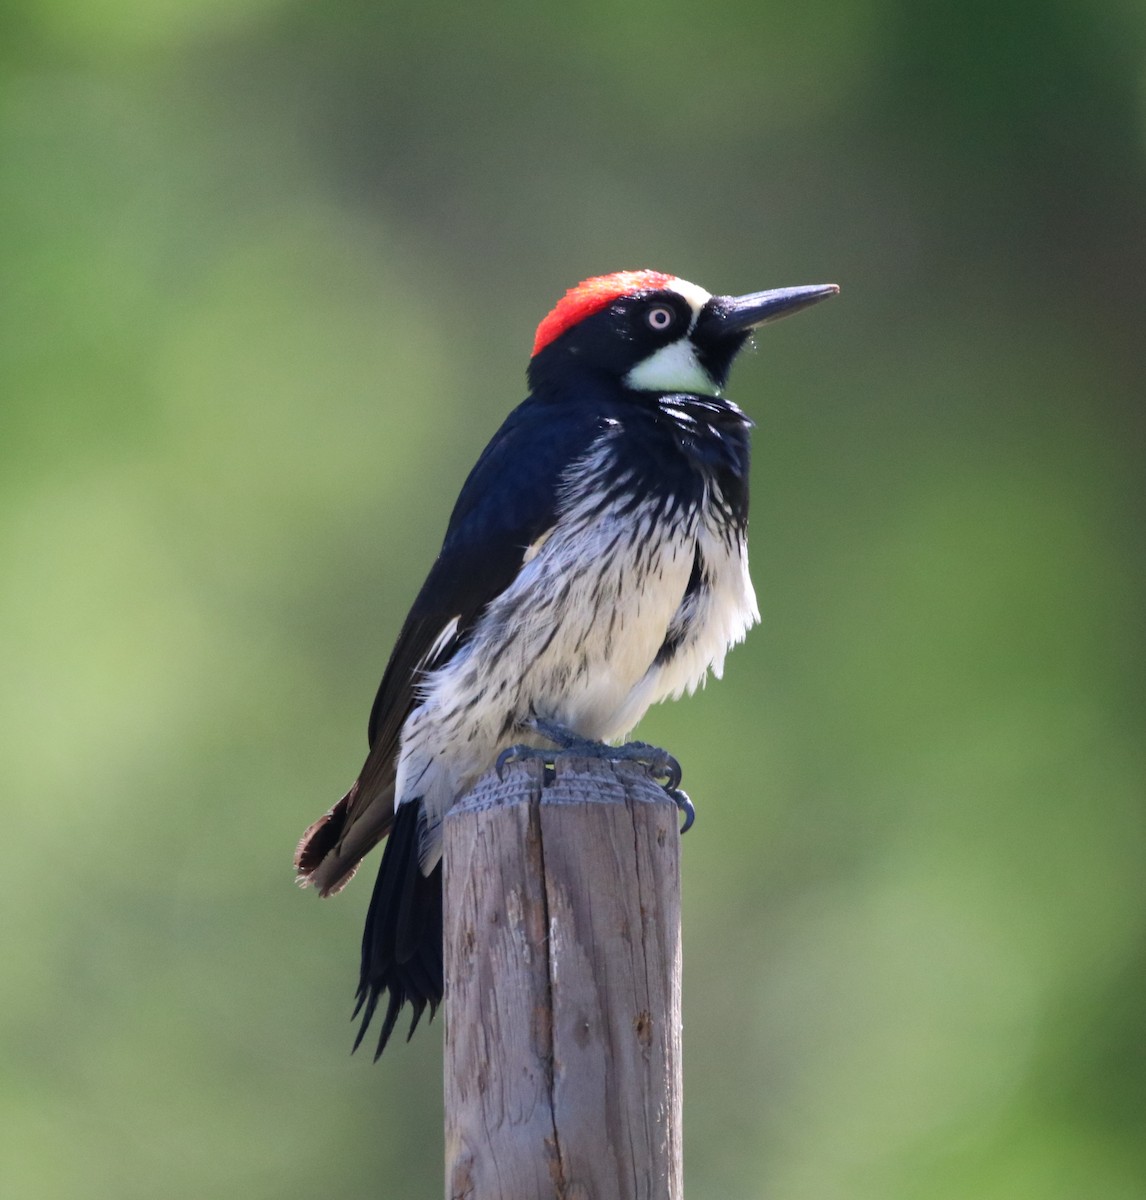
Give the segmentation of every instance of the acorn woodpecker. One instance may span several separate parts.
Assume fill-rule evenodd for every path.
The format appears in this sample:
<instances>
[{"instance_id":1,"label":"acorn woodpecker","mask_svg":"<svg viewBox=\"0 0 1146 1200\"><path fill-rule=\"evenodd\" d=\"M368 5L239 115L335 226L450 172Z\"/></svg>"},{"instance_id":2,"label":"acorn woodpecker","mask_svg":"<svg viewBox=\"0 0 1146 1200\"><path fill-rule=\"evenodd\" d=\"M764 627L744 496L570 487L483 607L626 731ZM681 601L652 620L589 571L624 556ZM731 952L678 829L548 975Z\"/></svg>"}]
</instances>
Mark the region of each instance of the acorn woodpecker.
<instances>
[{"instance_id":1,"label":"acorn woodpecker","mask_svg":"<svg viewBox=\"0 0 1146 1200\"><path fill-rule=\"evenodd\" d=\"M695 690L710 670L719 678L726 653L759 618L746 558L750 419L722 393L732 362L755 329L839 292L835 284L776 289L738 297L716 296L675 276L641 269L591 278L570 289L539 325L528 370L529 396L506 418L464 483L436 560L399 634L369 718L369 753L359 777L344 797L306 831L295 855L299 881L331 896L348 882L363 856L388 835L366 922L355 1014L363 1013L356 1049L383 994L388 1000L375 1059L382 1053L405 1002L412 1007L411 1035L428 1004L432 1015L443 994L441 843L443 814L492 766L517 748L612 742L625 736L654 702ZM680 772L665 753L634 743L634 750L675 788Z\"/></svg>"}]
</instances>

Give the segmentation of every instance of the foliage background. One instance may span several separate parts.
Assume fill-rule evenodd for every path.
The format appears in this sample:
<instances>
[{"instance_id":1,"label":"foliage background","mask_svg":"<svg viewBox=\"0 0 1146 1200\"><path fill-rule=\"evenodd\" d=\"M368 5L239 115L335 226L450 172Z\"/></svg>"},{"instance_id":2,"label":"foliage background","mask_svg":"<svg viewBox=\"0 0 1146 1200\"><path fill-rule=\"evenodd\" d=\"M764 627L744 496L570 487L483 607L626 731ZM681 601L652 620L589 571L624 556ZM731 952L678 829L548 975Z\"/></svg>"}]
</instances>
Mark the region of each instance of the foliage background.
<instances>
[{"instance_id":1,"label":"foliage background","mask_svg":"<svg viewBox=\"0 0 1146 1200\"><path fill-rule=\"evenodd\" d=\"M356 949L368 881L327 905L291 886L294 840L357 770L372 691L466 470L522 388L531 329L564 288L589 273L655 265L723 292L838 279L842 298L764 333L731 390L757 419L752 560L766 622L730 660L725 682L647 719L641 732L681 755L701 819L685 844L686 1175L691 1196L793 1199L1146 1197L1143 576L1146 9L1127 0L889 0L431 5L385 0L9 0L0 11L0 708L6 887L0 934L0 1194L48 1199L440 1195L440 1024L375 1067L348 1054Z\"/></svg>"}]
</instances>

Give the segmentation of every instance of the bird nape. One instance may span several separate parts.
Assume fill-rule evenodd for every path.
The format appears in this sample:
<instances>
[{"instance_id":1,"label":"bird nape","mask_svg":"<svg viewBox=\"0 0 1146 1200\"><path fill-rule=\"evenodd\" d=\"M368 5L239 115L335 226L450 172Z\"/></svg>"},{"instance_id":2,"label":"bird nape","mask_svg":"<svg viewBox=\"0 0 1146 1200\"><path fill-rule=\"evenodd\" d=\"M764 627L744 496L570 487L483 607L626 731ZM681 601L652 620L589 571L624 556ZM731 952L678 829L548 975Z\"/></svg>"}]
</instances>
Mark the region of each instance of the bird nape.
<instances>
[{"instance_id":1,"label":"bird nape","mask_svg":"<svg viewBox=\"0 0 1146 1200\"><path fill-rule=\"evenodd\" d=\"M750 419L722 393L733 360L756 328L838 293L834 284L777 289L740 296L717 296L672 275L641 269L596 277L571 288L539 325L528 370L529 394L491 439L461 489L438 556L412 606L390 656L368 723L368 758L349 792L306 831L295 855L299 881L330 896L347 884L363 856L388 836L364 931L356 1014L362 1013L356 1048L384 996L385 1007L375 1059L383 1052L404 1004L412 1009L411 1035L427 1006L432 1015L443 995L441 821L449 808L507 753L593 743L601 754L639 757L674 788L680 776L669 756L651 747L605 747L628 734L651 704L695 690L710 670L719 678L726 653L759 618L746 558Z\"/></svg>"}]
</instances>

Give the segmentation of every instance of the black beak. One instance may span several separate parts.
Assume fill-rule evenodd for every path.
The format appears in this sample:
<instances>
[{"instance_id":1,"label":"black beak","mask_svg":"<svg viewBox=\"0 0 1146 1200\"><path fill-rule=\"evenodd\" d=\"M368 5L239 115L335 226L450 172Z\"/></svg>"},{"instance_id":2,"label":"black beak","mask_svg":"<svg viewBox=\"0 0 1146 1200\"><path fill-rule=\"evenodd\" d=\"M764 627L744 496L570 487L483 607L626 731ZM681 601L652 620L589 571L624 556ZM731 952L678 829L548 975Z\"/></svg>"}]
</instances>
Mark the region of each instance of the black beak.
<instances>
[{"instance_id":1,"label":"black beak","mask_svg":"<svg viewBox=\"0 0 1146 1200\"><path fill-rule=\"evenodd\" d=\"M698 350L700 361L714 382L720 387L725 383L733 360L757 327L804 309L838 293L840 289L835 283L768 290L739 297L727 296L713 296L703 307L690 337Z\"/></svg>"},{"instance_id":2,"label":"black beak","mask_svg":"<svg viewBox=\"0 0 1146 1200\"><path fill-rule=\"evenodd\" d=\"M701 315L701 320L707 327L703 332L718 339L725 335L746 334L757 327L797 312L838 293L840 289L837 284L823 284L774 289L736 297L714 297Z\"/></svg>"}]
</instances>

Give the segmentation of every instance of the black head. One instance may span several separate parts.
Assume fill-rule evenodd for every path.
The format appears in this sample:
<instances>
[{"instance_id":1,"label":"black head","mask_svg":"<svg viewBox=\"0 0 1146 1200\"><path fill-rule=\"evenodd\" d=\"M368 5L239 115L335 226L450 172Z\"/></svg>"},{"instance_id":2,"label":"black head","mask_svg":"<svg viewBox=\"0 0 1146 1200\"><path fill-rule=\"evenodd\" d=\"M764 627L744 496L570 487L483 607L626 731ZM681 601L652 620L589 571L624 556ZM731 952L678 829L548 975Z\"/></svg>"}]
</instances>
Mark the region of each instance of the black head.
<instances>
[{"instance_id":1,"label":"black head","mask_svg":"<svg viewBox=\"0 0 1146 1200\"><path fill-rule=\"evenodd\" d=\"M629 271L589 279L570 290L539 325L529 370L530 385L535 389L551 381L564 381L591 376L611 380L635 391L690 393L717 396L725 383L734 358L757 327L815 303L839 291L835 284L779 289L737 297L711 295L703 289L679 278L652 271Z\"/></svg>"}]
</instances>

